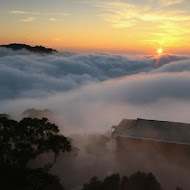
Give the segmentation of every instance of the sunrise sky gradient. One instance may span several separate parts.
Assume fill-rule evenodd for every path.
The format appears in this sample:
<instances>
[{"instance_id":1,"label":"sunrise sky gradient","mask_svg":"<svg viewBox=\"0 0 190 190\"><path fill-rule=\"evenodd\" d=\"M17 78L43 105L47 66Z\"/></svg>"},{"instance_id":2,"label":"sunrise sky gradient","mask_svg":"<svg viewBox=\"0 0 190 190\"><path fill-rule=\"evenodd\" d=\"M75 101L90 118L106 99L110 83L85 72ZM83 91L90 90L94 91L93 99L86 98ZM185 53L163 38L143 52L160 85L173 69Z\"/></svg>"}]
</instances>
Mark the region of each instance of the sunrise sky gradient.
<instances>
[{"instance_id":1,"label":"sunrise sky gradient","mask_svg":"<svg viewBox=\"0 0 190 190\"><path fill-rule=\"evenodd\" d=\"M0 35L0 44L17 43L25 43L31 45L42 45L60 50L77 51L100 51L121 52L151 54L155 54L158 48L162 48L167 53L171 53L186 54L190 52L190 0L100 0L13 0L0 0L0 22L1 26Z\"/></svg>"}]
</instances>

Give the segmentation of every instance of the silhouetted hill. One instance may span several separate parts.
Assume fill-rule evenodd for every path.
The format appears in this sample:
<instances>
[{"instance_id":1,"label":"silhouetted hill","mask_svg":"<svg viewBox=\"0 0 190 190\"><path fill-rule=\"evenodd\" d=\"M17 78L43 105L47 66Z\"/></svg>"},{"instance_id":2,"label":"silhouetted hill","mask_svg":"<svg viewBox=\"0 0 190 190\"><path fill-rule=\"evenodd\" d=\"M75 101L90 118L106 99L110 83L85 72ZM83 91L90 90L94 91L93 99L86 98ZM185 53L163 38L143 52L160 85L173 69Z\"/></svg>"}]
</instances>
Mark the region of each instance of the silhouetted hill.
<instances>
[{"instance_id":1,"label":"silhouetted hill","mask_svg":"<svg viewBox=\"0 0 190 190\"><path fill-rule=\"evenodd\" d=\"M17 51L17 50L21 50L24 49L29 51L33 53L38 53L43 54L43 53L47 54L51 54L57 52L55 49L47 48L46 48L42 46L34 46L34 47L24 44L18 44L14 43L14 44L5 45L1 45L0 47L3 47L11 49Z\"/></svg>"},{"instance_id":2,"label":"silhouetted hill","mask_svg":"<svg viewBox=\"0 0 190 190\"><path fill-rule=\"evenodd\" d=\"M45 118L48 118L49 119L53 117L54 115L54 114L51 110L47 109L41 110L35 109L31 108L33 109L28 109L22 113L23 118L24 117L36 118L40 119Z\"/></svg>"}]
</instances>

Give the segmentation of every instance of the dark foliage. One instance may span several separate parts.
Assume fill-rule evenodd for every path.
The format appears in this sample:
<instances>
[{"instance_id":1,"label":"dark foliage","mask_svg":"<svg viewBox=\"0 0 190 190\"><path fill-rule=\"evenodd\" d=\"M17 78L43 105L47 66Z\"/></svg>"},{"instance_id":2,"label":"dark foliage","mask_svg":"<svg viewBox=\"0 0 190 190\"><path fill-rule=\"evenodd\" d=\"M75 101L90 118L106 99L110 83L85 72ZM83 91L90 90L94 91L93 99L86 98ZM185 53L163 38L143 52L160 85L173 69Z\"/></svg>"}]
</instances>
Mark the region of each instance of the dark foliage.
<instances>
[{"instance_id":1,"label":"dark foliage","mask_svg":"<svg viewBox=\"0 0 190 190\"><path fill-rule=\"evenodd\" d=\"M82 189L83 190L163 190L161 186L157 181L153 174L151 173L145 174L147 173L140 172L136 172L138 173L133 174L128 178L127 176L123 176L121 179L119 174L114 174L107 177L102 181L100 180L96 177L91 178L90 182L84 185ZM181 188L177 187L176 190L182 190Z\"/></svg>"},{"instance_id":2,"label":"dark foliage","mask_svg":"<svg viewBox=\"0 0 190 190\"><path fill-rule=\"evenodd\" d=\"M103 182L103 189L108 190L106 189L113 190L119 190L120 188L120 179L121 181L120 176L119 174L113 174L113 175L106 177Z\"/></svg>"},{"instance_id":3,"label":"dark foliage","mask_svg":"<svg viewBox=\"0 0 190 190\"><path fill-rule=\"evenodd\" d=\"M153 174L149 173L148 174L140 172L138 172L130 176L127 184L127 188L130 190L141 190L139 189L144 190L161 190L161 186L160 185L157 181L155 177L154 178Z\"/></svg>"},{"instance_id":4,"label":"dark foliage","mask_svg":"<svg viewBox=\"0 0 190 190\"><path fill-rule=\"evenodd\" d=\"M128 182L129 180L127 176L123 176L123 177L120 183L120 190L126 190L128 186Z\"/></svg>"},{"instance_id":5,"label":"dark foliage","mask_svg":"<svg viewBox=\"0 0 190 190\"><path fill-rule=\"evenodd\" d=\"M90 184L84 184L84 186L82 190L102 190L103 188L103 182L101 181L96 177L92 177L89 183Z\"/></svg>"},{"instance_id":6,"label":"dark foliage","mask_svg":"<svg viewBox=\"0 0 190 190\"><path fill-rule=\"evenodd\" d=\"M5 118L10 119L10 116L9 115L4 113L5 114L0 114L0 118Z\"/></svg>"},{"instance_id":7,"label":"dark foliage","mask_svg":"<svg viewBox=\"0 0 190 190\"><path fill-rule=\"evenodd\" d=\"M32 189L46 189L53 185L58 185L57 189L60 189L59 179L55 176L48 173L52 167L56 160L56 159L60 152L65 152L71 150L71 145L69 141L65 136L59 135L59 131L58 127L54 124L49 123L46 118L41 119L37 119L25 118L19 122L3 117L0 120L0 181L1 187L6 187L11 186L20 187L20 186L24 189L25 186L29 187ZM40 168L36 169L31 169L27 168L27 163L32 160L45 153L50 153L54 155L54 158L52 162L46 164ZM48 187L45 186L49 183ZM35 186L35 188L32 187Z\"/></svg>"},{"instance_id":8,"label":"dark foliage","mask_svg":"<svg viewBox=\"0 0 190 190\"><path fill-rule=\"evenodd\" d=\"M1 45L0 47L3 47L11 49L17 51L17 50L21 50L24 49L29 51L33 53L36 53L45 54L43 53L47 54L51 54L57 52L56 50L50 48L46 48L42 46L34 46L34 47L24 44L18 44L14 43L14 44L5 45Z\"/></svg>"},{"instance_id":9,"label":"dark foliage","mask_svg":"<svg viewBox=\"0 0 190 190\"><path fill-rule=\"evenodd\" d=\"M45 170L41 169L34 169L22 168L12 167L8 166L10 167L5 167L0 169L0 189L5 190L17 189L22 190L53 190L51 189L58 190L62 190L64 189L60 183L59 178L46 172Z\"/></svg>"},{"instance_id":10,"label":"dark foliage","mask_svg":"<svg viewBox=\"0 0 190 190\"><path fill-rule=\"evenodd\" d=\"M177 187L176 190L183 190L179 187Z\"/></svg>"},{"instance_id":11,"label":"dark foliage","mask_svg":"<svg viewBox=\"0 0 190 190\"><path fill-rule=\"evenodd\" d=\"M121 179L119 174L114 174L105 178L103 181L101 181L96 177L94 177L91 179L89 184L85 184L82 190L162 190L161 186L160 185L157 181L155 177L150 173L148 174L140 172L137 172L129 177L129 178L125 176Z\"/></svg>"}]
</instances>

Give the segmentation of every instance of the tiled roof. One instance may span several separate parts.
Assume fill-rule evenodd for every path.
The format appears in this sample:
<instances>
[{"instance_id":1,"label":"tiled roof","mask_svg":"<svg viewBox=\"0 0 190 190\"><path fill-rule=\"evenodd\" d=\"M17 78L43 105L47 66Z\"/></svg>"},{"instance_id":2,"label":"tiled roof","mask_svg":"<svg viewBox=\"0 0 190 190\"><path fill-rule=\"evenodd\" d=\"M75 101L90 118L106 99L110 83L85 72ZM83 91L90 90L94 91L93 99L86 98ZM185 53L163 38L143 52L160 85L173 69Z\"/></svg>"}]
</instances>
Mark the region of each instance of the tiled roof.
<instances>
[{"instance_id":1,"label":"tiled roof","mask_svg":"<svg viewBox=\"0 0 190 190\"><path fill-rule=\"evenodd\" d=\"M114 127L115 131L114 129L113 135L115 136L119 136L135 138L148 139L158 141L165 141L174 143L189 144L190 146L190 124L181 123L165 121L148 120L142 119L132 120L128 120L124 119L119 125Z\"/></svg>"}]
</instances>

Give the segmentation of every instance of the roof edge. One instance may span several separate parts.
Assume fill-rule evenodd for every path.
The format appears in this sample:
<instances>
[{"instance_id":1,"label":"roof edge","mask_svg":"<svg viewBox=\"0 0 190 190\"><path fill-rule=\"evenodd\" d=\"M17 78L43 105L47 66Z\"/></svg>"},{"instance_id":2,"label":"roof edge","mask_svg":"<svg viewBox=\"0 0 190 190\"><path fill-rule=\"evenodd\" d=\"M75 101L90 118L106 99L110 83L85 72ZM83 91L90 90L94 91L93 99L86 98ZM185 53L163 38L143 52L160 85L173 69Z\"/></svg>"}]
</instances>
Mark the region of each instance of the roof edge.
<instances>
[{"instance_id":1,"label":"roof edge","mask_svg":"<svg viewBox=\"0 0 190 190\"><path fill-rule=\"evenodd\" d=\"M119 134L113 134L113 137L123 137L127 138L125 137L133 139L147 140L156 142L167 143L174 144L185 145L190 146L190 143L177 142L173 141L169 141L161 139L148 138L144 137L130 136L123 135Z\"/></svg>"},{"instance_id":2,"label":"roof edge","mask_svg":"<svg viewBox=\"0 0 190 190\"><path fill-rule=\"evenodd\" d=\"M162 122L174 123L181 124L190 125L190 123L186 123L173 121L160 120L146 119L139 118L135 119L138 121L142 120L145 121L149 121Z\"/></svg>"}]
</instances>

